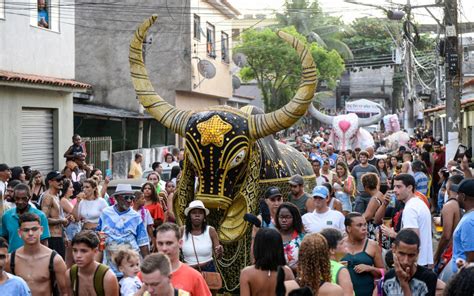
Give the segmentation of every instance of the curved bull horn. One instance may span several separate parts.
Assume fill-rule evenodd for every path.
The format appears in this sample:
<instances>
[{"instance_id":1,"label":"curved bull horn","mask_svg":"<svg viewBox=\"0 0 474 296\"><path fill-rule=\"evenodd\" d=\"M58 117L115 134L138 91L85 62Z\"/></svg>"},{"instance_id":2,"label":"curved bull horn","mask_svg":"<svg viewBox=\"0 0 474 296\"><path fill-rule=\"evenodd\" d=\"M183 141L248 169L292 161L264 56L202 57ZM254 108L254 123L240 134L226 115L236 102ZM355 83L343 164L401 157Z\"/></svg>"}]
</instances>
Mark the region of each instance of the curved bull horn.
<instances>
[{"instance_id":1,"label":"curved bull horn","mask_svg":"<svg viewBox=\"0 0 474 296\"><path fill-rule=\"evenodd\" d=\"M379 108L380 112L379 114L368 118L358 118L358 121L359 127L369 126L370 125L378 123L382 119L385 114L385 110L384 109L380 104L376 104L377 108Z\"/></svg>"},{"instance_id":2,"label":"curved bull horn","mask_svg":"<svg viewBox=\"0 0 474 296\"><path fill-rule=\"evenodd\" d=\"M156 20L157 16L153 15L140 25L130 43L129 56L130 71L133 85L139 101L149 113L151 115L162 124L176 133L182 136L185 136L185 128L191 113L187 111L180 110L166 102L155 92L148 75L143 61L142 48L143 39L148 29Z\"/></svg>"},{"instance_id":3,"label":"curved bull horn","mask_svg":"<svg viewBox=\"0 0 474 296\"><path fill-rule=\"evenodd\" d=\"M323 123L328 125L332 125L333 121L333 116L327 115L322 113L316 109L312 103L309 106L309 111L312 116L319 121Z\"/></svg>"},{"instance_id":4,"label":"curved bull horn","mask_svg":"<svg viewBox=\"0 0 474 296\"><path fill-rule=\"evenodd\" d=\"M311 53L307 47L295 37L279 30L278 36L290 44L297 52L302 63L302 83L294 97L283 107L273 112L265 114L257 114L249 116L249 129L250 137L254 139L261 138L292 126L299 118L305 114L309 104L311 104L317 83L316 68Z\"/></svg>"}]
</instances>

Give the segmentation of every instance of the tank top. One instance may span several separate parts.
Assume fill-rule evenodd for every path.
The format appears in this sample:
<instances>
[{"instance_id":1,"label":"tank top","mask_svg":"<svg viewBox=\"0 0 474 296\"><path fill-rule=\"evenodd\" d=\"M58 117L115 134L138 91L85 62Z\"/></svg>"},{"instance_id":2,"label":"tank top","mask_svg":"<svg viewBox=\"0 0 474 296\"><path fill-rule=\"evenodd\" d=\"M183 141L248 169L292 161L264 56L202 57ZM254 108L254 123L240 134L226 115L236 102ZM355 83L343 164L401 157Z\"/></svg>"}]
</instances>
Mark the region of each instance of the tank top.
<instances>
[{"instance_id":1,"label":"tank top","mask_svg":"<svg viewBox=\"0 0 474 296\"><path fill-rule=\"evenodd\" d=\"M328 205L328 206L331 210L335 210L334 207L335 198L333 198L335 197L331 198L331 200Z\"/></svg>"},{"instance_id":2,"label":"tank top","mask_svg":"<svg viewBox=\"0 0 474 296\"><path fill-rule=\"evenodd\" d=\"M330 260L331 279L331 283L335 284L339 284L338 281L338 277L339 273L342 268L345 268L345 266L338 262L333 260Z\"/></svg>"},{"instance_id":3,"label":"tank top","mask_svg":"<svg viewBox=\"0 0 474 296\"><path fill-rule=\"evenodd\" d=\"M370 266L374 266L374 259L366 253L366 249L368 244L368 240L367 238L363 249L360 253L353 254L347 253L340 261L347 261L347 267L353 284L355 295L360 296L372 295L374 288L374 279L373 275L369 272L365 272L359 274L354 271L354 267L360 264L365 264Z\"/></svg>"},{"instance_id":4,"label":"tank top","mask_svg":"<svg viewBox=\"0 0 474 296\"><path fill-rule=\"evenodd\" d=\"M301 216L305 214L306 212L306 203L309 197L309 195L305 193L300 197L297 199L294 198L293 194L290 193L288 196L288 202L292 203L293 204L299 209Z\"/></svg>"},{"instance_id":5,"label":"tank top","mask_svg":"<svg viewBox=\"0 0 474 296\"><path fill-rule=\"evenodd\" d=\"M209 262L213 259L212 256L213 255L212 251L213 249L212 242L209 231L210 226L206 226L205 230L202 234L198 235L193 235L190 233L186 234L186 230L182 236L183 242L182 250L185 262L190 265L197 265L196 254L200 265L201 264ZM196 253L193 251L195 246ZM194 248L193 245L193 238L194 240Z\"/></svg>"}]
</instances>

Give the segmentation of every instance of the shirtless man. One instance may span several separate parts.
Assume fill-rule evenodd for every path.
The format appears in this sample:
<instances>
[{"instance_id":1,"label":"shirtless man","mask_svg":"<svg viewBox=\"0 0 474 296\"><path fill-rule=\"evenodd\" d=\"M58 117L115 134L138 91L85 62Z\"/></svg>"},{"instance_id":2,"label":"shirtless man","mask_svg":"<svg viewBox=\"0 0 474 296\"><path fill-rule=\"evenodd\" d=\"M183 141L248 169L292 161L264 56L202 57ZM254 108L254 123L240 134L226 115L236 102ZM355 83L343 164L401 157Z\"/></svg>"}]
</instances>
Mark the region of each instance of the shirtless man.
<instances>
[{"instance_id":1,"label":"shirtless man","mask_svg":"<svg viewBox=\"0 0 474 296\"><path fill-rule=\"evenodd\" d=\"M48 246L59 254L63 258L65 258L65 244L63 236L64 228L68 223L67 219L61 216L61 209L58 195L63 186L64 175L57 171L52 171L48 173L45 181L48 186L48 190L45 192L41 201L41 209L45 214L48 219L48 223L50 232L50 238L48 238Z\"/></svg>"},{"instance_id":2,"label":"shirtless man","mask_svg":"<svg viewBox=\"0 0 474 296\"><path fill-rule=\"evenodd\" d=\"M451 267L451 261L447 262L443 255L446 253L452 252L452 239L454 231L462 216L462 214L457 196L458 194L451 190L452 185L457 185L465 178L461 175L454 175L448 178L446 185L446 189L448 193L448 199L441 209L441 219L443 228L441 237L434 255L434 263L435 267L439 268L438 264L441 262L445 267L441 273L439 278L444 282L448 282L453 275Z\"/></svg>"},{"instance_id":3,"label":"shirtless man","mask_svg":"<svg viewBox=\"0 0 474 296\"><path fill-rule=\"evenodd\" d=\"M25 245L10 255L10 260L7 266L7 271L24 279L31 290L33 296L47 295L51 295L53 290L53 283L57 283L57 287L62 295L66 295L67 290L66 283L66 267L65 263L61 257L52 253L55 252L39 243L43 228L40 223L40 218L35 214L26 212L19 217L19 234ZM52 268L53 274L49 273Z\"/></svg>"},{"instance_id":4,"label":"shirtless man","mask_svg":"<svg viewBox=\"0 0 474 296\"><path fill-rule=\"evenodd\" d=\"M119 285L114 273L106 266L95 261L94 258L98 252L99 240L98 236L92 230L84 230L75 235L72 241L72 250L75 263L66 273L66 284L68 288L68 295L91 296L114 296L119 295ZM94 277L100 277L102 282L101 291L96 291L94 284Z\"/></svg>"}]
</instances>

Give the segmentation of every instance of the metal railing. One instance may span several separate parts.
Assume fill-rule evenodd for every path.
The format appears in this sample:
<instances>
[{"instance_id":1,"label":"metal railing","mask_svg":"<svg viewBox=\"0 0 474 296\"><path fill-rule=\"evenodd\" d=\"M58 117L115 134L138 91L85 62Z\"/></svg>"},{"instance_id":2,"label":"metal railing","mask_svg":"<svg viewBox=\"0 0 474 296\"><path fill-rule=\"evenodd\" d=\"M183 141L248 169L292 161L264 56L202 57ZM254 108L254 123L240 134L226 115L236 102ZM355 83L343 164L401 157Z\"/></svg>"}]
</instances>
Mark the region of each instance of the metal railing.
<instances>
[{"instance_id":1,"label":"metal railing","mask_svg":"<svg viewBox=\"0 0 474 296\"><path fill-rule=\"evenodd\" d=\"M93 165L94 168L99 168L102 172L105 178L107 169L112 169L111 159L112 161L112 140L110 136L106 137L98 137L82 138L83 143L85 143L87 153L86 162L89 164Z\"/></svg>"}]
</instances>

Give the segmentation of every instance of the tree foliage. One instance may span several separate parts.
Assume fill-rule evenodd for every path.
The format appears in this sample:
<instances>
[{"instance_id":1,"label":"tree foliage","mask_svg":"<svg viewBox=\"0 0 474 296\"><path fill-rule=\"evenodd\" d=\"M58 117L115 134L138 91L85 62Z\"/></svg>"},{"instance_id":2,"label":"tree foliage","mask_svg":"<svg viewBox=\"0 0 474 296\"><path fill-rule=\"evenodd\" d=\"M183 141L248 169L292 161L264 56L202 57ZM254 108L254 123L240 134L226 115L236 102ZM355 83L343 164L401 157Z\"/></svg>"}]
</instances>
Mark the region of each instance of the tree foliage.
<instances>
[{"instance_id":1,"label":"tree foliage","mask_svg":"<svg viewBox=\"0 0 474 296\"><path fill-rule=\"evenodd\" d=\"M365 17L363 18L359 18L353 21L352 26L353 30L352 34L346 34L343 40L353 51L354 59L363 58L378 57L382 55L392 54L392 51L396 46L393 39L397 40L401 40L402 24L401 22L393 21L386 19L382 19Z\"/></svg>"},{"instance_id":2,"label":"tree foliage","mask_svg":"<svg viewBox=\"0 0 474 296\"><path fill-rule=\"evenodd\" d=\"M275 110L287 103L292 97L299 86L301 73L301 63L294 49L289 45L283 41L270 29L267 28L262 30L247 30L241 36L241 44L234 49L234 52L241 52L247 56L247 65L241 69L240 74L244 81L256 80L259 87L262 93L264 104L267 112ZM336 84L336 79L340 77L344 69L344 64L342 59L336 51L328 51L314 42L308 45L316 64L319 81L325 80L330 88L334 88ZM283 28L283 30L296 37L303 42L307 43L306 38L302 35L298 33L294 27Z\"/></svg>"},{"instance_id":3,"label":"tree foliage","mask_svg":"<svg viewBox=\"0 0 474 296\"><path fill-rule=\"evenodd\" d=\"M346 33L342 40L345 43L353 50L354 55L354 59L379 57L383 55L387 55L391 54L393 49L397 47L397 44L401 44L403 36L403 21L395 21L383 18L376 18L362 17L354 20L351 25L352 31ZM433 50L434 40L425 34L421 34L419 42L414 44L416 49L419 51Z\"/></svg>"},{"instance_id":4,"label":"tree foliage","mask_svg":"<svg viewBox=\"0 0 474 296\"><path fill-rule=\"evenodd\" d=\"M311 42L316 42L321 46L329 50L334 49L345 59L349 59L354 58L350 49L341 39L346 31L351 31L349 27L344 24L339 17L335 17L326 15L321 8L317 0L296 0L288 1L285 2L285 9L283 13L276 15L280 27L294 26L298 32L307 38Z\"/></svg>"}]
</instances>

